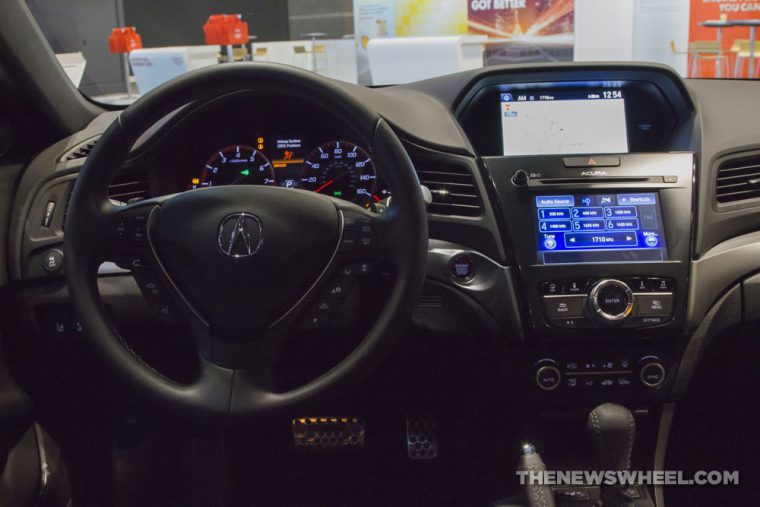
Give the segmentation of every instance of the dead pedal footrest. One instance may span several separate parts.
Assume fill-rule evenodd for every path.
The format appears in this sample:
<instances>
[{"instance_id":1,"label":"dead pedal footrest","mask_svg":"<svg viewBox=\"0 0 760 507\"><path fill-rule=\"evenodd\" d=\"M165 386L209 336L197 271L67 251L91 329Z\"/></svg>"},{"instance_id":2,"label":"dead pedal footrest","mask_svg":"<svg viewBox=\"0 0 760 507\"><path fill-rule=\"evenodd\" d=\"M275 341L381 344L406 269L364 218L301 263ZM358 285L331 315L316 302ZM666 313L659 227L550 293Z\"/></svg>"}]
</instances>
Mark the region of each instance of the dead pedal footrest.
<instances>
[{"instance_id":1,"label":"dead pedal footrest","mask_svg":"<svg viewBox=\"0 0 760 507\"><path fill-rule=\"evenodd\" d=\"M365 435L364 421L356 417L305 417L292 420L292 432L295 449L322 451L360 448L364 445Z\"/></svg>"},{"instance_id":2,"label":"dead pedal footrest","mask_svg":"<svg viewBox=\"0 0 760 507\"><path fill-rule=\"evenodd\" d=\"M408 415L406 421L407 452L410 459L415 460L425 460L438 458L438 450L437 423L431 416L425 415Z\"/></svg>"}]
</instances>

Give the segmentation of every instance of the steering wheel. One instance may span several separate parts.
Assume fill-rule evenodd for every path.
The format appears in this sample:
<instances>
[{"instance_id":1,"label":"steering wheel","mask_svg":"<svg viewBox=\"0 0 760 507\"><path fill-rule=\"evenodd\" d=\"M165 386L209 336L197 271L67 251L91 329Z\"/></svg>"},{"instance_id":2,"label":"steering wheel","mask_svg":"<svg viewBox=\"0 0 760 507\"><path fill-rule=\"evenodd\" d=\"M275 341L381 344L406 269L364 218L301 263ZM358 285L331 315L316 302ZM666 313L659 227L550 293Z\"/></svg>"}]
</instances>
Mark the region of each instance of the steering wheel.
<instances>
[{"instance_id":1,"label":"steering wheel","mask_svg":"<svg viewBox=\"0 0 760 507\"><path fill-rule=\"evenodd\" d=\"M133 389L165 407L194 416L225 418L291 410L346 389L380 363L394 345L414 307L424 279L428 239L426 210L414 167L397 136L379 114L329 80L309 72L276 64L234 63L193 71L148 93L125 110L104 133L88 157L76 181L66 217L65 266L70 300L88 336L106 364ZM205 188L118 206L107 198L109 181L126 160L135 141L160 119L188 103L202 103L224 95L244 91L301 98L326 108L364 139L374 162L393 194L393 203L385 213L373 213L357 205L312 192L269 186L236 186ZM281 390L272 382L275 359L282 353L289 333L294 330L316 298L330 288L345 266L369 261L389 274L388 296L366 335L346 357L324 374L300 386ZM155 296L169 302L191 332L201 361L197 379L185 385L164 376L142 360L121 337L102 302L97 285L98 265L107 261L130 266L136 277L140 273L155 277Z\"/></svg>"}]
</instances>

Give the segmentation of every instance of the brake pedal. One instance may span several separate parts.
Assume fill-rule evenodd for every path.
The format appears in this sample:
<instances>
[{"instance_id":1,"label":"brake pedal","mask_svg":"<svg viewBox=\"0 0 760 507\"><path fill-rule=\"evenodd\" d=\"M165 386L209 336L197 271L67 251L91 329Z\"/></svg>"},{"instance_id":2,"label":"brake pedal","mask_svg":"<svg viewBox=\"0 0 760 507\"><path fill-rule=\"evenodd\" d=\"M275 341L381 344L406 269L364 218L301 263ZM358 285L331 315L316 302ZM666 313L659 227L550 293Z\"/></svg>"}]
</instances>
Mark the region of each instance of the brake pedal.
<instances>
[{"instance_id":1,"label":"brake pedal","mask_svg":"<svg viewBox=\"0 0 760 507\"><path fill-rule=\"evenodd\" d=\"M320 451L331 450L354 449L363 447L365 439L365 429L363 420L356 417L307 417L292 419L292 432L295 449Z\"/></svg>"},{"instance_id":2,"label":"brake pedal","mask_svg":"<svg viewBox=\"0 0 760 507\"><path fill-rule=\"evenodd\" d=\"M415 460L426 460L438 458L438 450L437 423L431 416L423 415L408 415L406 419L407 452L410 459Z\"/></svg>"}]
</instances>

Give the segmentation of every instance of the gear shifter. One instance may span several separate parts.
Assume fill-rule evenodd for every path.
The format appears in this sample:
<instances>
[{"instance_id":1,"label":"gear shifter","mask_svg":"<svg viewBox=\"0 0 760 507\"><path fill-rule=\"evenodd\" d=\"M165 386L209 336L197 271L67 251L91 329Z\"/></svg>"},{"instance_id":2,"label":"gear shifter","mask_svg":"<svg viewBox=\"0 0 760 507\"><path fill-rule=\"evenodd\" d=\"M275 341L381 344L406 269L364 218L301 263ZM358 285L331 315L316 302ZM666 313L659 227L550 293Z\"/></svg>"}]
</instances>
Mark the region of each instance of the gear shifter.
<instances>
[{"instance_id":1,"label":"gear shifter","mask_svg":"<svg viewBox=\"0 0 760 507\"><path fill-rule=\"evenodd\" d=\"M587 428L591 436L595 455L599 469L605 471L625 472L630 470L631 464L631 458L635 435L635 424L634 417L628 409L621 405L610 403L605 403L592 410L587 421ZM630 494L630 486L624 485L603 485L601 487L601 502L603 506L616 506L633 505L634 501Z\"/></svg>"}]
</instances>

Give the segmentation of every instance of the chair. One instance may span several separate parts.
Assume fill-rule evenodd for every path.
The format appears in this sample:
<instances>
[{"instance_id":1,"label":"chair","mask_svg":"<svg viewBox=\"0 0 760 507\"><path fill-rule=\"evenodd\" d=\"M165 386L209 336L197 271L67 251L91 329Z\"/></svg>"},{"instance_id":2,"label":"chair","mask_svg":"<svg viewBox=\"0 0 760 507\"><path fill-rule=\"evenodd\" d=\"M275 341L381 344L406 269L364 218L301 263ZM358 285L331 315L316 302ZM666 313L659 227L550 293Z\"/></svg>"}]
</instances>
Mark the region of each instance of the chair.
<instances>
[{"instance_id":1,"label":"chair","mask_svg":"<svg viewBox=\"0 0 760 507\"><path fill-rule=\"evenodd\" d=\"M254 49L254 61L269 61L269 57L268 48L264 46L256 46Z\"/></svg>"},{"instance_id":2,"label":"chair","mask_svg":"<svg viewBox=\"0 0 760 507\"><path fill-rule=\"evenodd\" d=\"M315 44L313 48L314 54L314 61L315 67L314 71L320 74L326 75L327 71L327 46L323 44Z\"/></svg>"},{"instance_id":3,"label":"chair","mask_svg":"<svg viewBox=\"0 0 760 507\"><path fill-rule=\"evenodd\" d=\"M690 61L691 73L698 77L702 77L702 63L706 61L714 63L717 69L719 65L723 76L728 76L728 59L727 55L723 53L720 43L717 41L694 41L689 44L689 48L688 52Z\"/></svg>"},{"instance_id":4,"label":"chair","mask_svg":"<svg viewBox=\"0 0 760 507\"><path fill-rule=\"evenodd\" d=\"M304 45L293 46L293 65L299 67L309 70L311 70L310 59L310 53Z\"/></svg>"},{"instance_id":5,"label":"chair","mask_svg":"<svg viewBox=\"0 0 760 507\"><path fill-rule=\"evenodd\" d=\"M690 62L688 59L688 55L689 55L688 51L679 51L675 42L675 41L671 40L670 43L671 54L670 57L670 67L676 67L676 61L677 57L682 56L687 56L687 77L691 77L690 70Z\"/></svg>"},{"instance_id":6,"label":"chair","mask_svg":"<svg viewBox=\"0 0 760 507\"><path fill-rule=\"evenodd\" d=\"M734 63L733 78L739 78L744 76L744 62L748 63L751 54L750 49L751 41L748 39L735 39L730 50L734 57ZM755 75L758 75L758 70L760 70L760 44L756 42L755 53Z\"/></svg>"}]
</instances>

